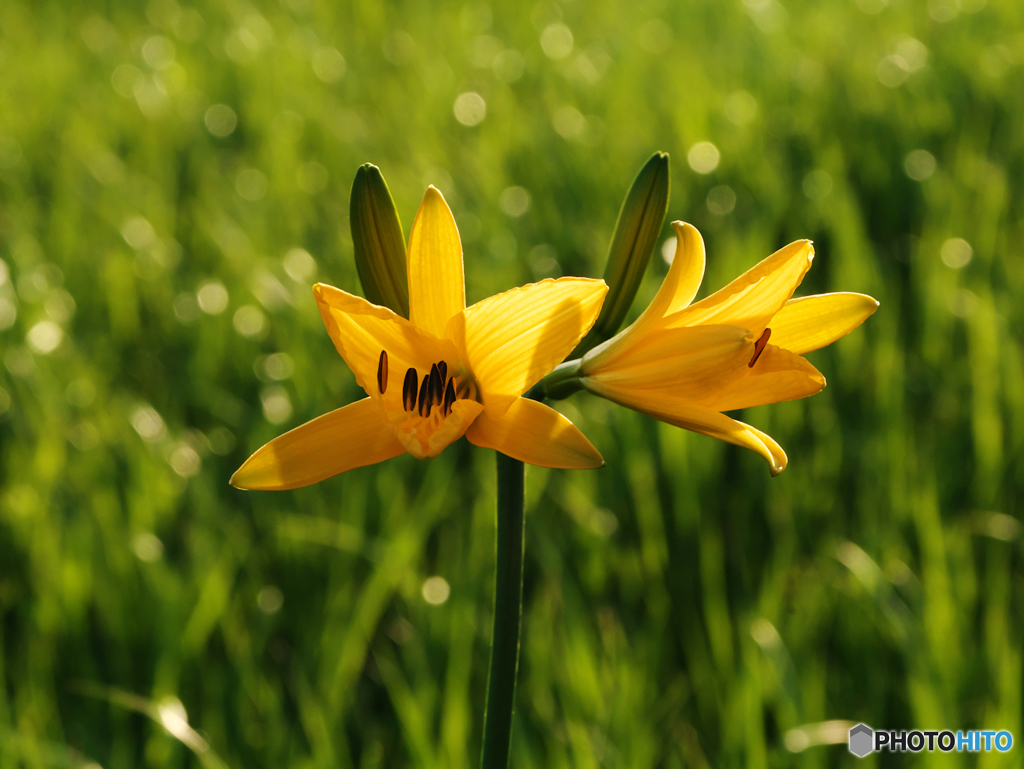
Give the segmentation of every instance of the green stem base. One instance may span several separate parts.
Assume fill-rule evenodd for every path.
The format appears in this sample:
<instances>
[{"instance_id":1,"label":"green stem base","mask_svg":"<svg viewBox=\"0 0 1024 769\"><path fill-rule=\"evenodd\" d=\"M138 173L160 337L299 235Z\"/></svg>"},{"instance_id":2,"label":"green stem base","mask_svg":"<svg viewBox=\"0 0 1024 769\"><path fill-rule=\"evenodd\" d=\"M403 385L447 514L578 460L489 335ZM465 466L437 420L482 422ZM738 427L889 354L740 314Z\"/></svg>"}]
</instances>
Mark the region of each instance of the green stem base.
<instances>
[{"instance_id":1,"label":"green stem base","mask_svg":"<svg viewBox=\"0 0 1024 769\"><path fill-rule=\"evenodd\" d=\"M487 691L481 769L507 769L509 762L514 700L518 662L522 601L524 542L524 463L497 453L497 520L494 619Z\"/></svg>"}]
</instances>

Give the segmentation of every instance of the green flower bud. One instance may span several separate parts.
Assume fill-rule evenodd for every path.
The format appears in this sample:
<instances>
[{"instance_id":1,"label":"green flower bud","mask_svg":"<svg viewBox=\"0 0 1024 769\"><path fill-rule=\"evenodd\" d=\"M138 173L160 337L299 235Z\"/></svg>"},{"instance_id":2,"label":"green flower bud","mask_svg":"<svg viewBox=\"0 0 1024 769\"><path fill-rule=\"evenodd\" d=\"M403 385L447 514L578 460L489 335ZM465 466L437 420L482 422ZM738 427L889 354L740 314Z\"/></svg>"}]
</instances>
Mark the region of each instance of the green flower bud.
<instances>
[{"instance_id":1,"label":"green flower bud","mask_svg":"<svg viewBox=\"0 0 1024 769\"><path fill-rule=\"evenodd\" d=\"M395 205L385 181L378 167L368 163L358 168L352 188L350 206L350 221L357 271L367 299L374 304L387 307L403 317L409 317L409 300L405 238Z\"/></svg>"},{"instance_id":2,"label":"green flower bud","mask_svg":"<svg viewBox=\"0 0 1024 769\"><path fill-rule=\"evenodd\" d=\"M664 224L669 198L669 157L667 153L656 152L638 173L621 207L609 250L604 276L609 290L600 314L591 331L574 353L578 357L613 336L619 329L633 301Z\"/></svg>"}]
</instances>

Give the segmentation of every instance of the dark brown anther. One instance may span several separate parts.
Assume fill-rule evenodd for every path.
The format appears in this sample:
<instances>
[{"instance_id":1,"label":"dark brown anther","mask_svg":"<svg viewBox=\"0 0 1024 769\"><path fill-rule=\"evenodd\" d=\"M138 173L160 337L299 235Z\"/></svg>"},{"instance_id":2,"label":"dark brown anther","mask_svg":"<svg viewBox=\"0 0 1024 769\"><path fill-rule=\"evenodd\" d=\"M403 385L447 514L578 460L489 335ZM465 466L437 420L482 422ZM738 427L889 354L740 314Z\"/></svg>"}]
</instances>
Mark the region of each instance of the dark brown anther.
<instances>
[{"instance_id":1,"label":"dark brown anther","mask_svg":"<svg viewBox=\"0 0 1024 769\"><path fill-rule=\"evenodd\" d=\"M444 389L444 380L441 375L437 364L433 364L429 376L429 398L432 405L441 405L443 401Z\"/></svg>"},{"instance_id":2,"label":"dark brown anther","mask_svg":"<svg viewBox=\"0 0 1024 769\"><path fill-rule=\"evenodd\" d=\"M447 379L447 363L442 360L437 365L440 375L443 386Z\"/></svg>"},{"instance_id":3,"label":"dark brown anther","mask_svg":"<svg viewBox=\"0 0 1024 769\"><path fill-rule=\"evenodd\" d=\"M429 397L430 374L424 376L420 388L418 399L418 411L421 417L429 416L431 404Z\"/></svg>"},{"instance_id":4,"label":"dark brown anther","mask_svg":"<svg viewBox=\"0 0 1024 769\"><path fill-rule=\"evenodd\" d=\"M444 396L443 407L443 416L447 417L451 412L452 407L457 398L453 384L453 379L449 379L447 385Z\"/></svg>"},{"instance_id":5,"label":"dark brown anther","mask_svg":"<svg viewBox=\"0 0 1024 769\"><path fill-rule=\"evenodd\" d=\"M379 361L377 375L378 390L380 394L384 394L386 391L388 383L388 357L386 351L382 350Z\"/></svg>"},{"instance_id":6,"label":"dark brown anther","mask_svg":"<svg viewBox=\"0 0 1024 769\"><path fill-rule=\"evenodd\" d=\"M415 411L417 404L417 396L418 376L415 368L409 368L406 373L403 386L403 406L406 411Z\"/></svg>"},{"instance_id":7,"label":"dark brown anther","mask_svg":"<svg viewBox=\"0 0 1024 769\"><path fill-rule=\"evenodd\" d=\"M767 344L771 334L771 328L765 328L764 332L755 344L755 347L753 355L747 367L753 367L762 353Z\"/></svg>"}]
</instances>

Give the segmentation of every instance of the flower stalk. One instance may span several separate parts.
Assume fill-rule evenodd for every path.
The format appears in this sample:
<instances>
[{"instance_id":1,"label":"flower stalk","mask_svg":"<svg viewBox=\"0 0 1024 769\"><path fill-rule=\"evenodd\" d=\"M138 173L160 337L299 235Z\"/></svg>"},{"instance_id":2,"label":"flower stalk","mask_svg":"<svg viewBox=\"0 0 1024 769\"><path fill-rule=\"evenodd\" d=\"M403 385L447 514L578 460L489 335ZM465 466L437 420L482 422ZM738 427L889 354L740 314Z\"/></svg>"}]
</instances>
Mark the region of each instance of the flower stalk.
<instances>
[{"instance_id":1,"label":"flower stalk","mask_svg":"<svg viewBox=\"0 0 1024 769\"><path fill-rule=\"evenodd\" d=\"M539 400L560 400L568 397L584 388L581 369L582 359L568 360L559 365L529 390L523 397Z\"/></svg>"},{"instance_id":2,"label":"flower stalk","mask_svg":"<svg viewBox=\"0 0 1024 769\"><path fill-rule=\"evenodd\" d=\"M487 691L481 769L505 769L509 766L511 733L518 662L522 606L524 542L524 464L497 451L497 507L494 617Z\"/></svg>"}]
</instances>

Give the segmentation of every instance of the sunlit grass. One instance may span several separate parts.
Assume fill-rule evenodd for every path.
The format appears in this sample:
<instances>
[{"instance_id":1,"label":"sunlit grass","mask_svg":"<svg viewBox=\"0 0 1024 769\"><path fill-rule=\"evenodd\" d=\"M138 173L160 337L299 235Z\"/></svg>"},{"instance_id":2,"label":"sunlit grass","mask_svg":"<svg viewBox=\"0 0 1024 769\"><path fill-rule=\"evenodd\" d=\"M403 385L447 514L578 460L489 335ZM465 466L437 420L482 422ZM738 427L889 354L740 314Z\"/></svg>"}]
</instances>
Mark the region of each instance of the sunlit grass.
<instances>
[{"instance_id":1,"label":"sunlit grass","mask_svg":"<svg viewBox=\"0 0 1024 769\"><path fill-rule=\"evenodd\" d=\"M358 164L376 162L388 180L406 230L427 183L438 185L455 212L465 245L468 301L553 274L599 275L621 197L640 164L656 149L672 153L671 218L694 222L709 243L705 295L791 239L813 237L818 255L802 291L851 290L873 294L883 306L858 332L811 357L830 385L814 399L744 413L787 449L790 467L772 480L760 458L579 395L561 404L609 462L600 472L529 471L524 629L513 765L554 767L825 766L847 761L840 720L893 728L1018 728L1022 721L1021 461L1024 456L1024 206L1024 10L1013 0L689 3L446 4L353 2L36 4L7 0L0 11L0 766L181 766L200 760L157 716L162 702L228 767L471 767L478 758L493 580L494 457L461 443L427 464L406 456L293 493L237 493L226 481L248 453L284 430L357 397L357 386L324 332L309 288L316 279L358 292L348 229L348 189ZM633 312L652 297L666 268L658 250ZM450 587L446 600L424 585L437 576Z\"/></svg>"}]
</instances>

